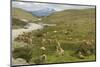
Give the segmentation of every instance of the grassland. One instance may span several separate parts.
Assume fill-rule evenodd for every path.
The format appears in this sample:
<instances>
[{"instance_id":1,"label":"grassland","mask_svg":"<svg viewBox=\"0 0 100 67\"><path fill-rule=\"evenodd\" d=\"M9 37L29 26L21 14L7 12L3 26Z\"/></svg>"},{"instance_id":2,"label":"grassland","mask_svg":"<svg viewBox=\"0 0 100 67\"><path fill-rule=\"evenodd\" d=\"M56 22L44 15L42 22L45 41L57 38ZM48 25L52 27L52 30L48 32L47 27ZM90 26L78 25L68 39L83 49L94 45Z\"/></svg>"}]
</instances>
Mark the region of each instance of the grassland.
<instances>
[{"instance_id":1,"label":"grassland","mask_svg":"<svg viewBox=\"0 0 100 67\"><path fill-rule=\"evenodd\" d=\"M66 49L65 47L65 52L64 56L57 56L56 54L55 45L54 47L52 43L52 46L46 46L47 49L46 54L47 55L47 59L46 63L54 63L67 62L71 62L86 61L94 61L95 59L95 55L93 54L85 56L85 58L83 59L78 58L77 56L73 55L75 53L76 49L71 48L68 46L66 47L71 49ZM27 61L28 61L29 64L32 64L30 63L35 64L35 59L36 61L37 57L38 59L41 54L40 46L41 48L41 46L36 44L36 46L35 44L33 48L32 46L27 48L27 46L23 46L25 47L21 46L19 47L18 45L17 48L15 48L13 55L14 58L20 58L18 57L25 59ZM19 44L21 43L17 43L17 45L20 44L21 45L25 43L23 43ZM72 49L74 50L71 50Z\"/></svg>"},{"instance_id":2,"label":"grassland","mask_svg":"<svg viewBox=\"0 0 100 67\"><path fill-rule=\"evenodd\" d=\"M23 28L26 24L27 26L27 23L18 19L14 18L12 18L12 20L13 24L12 22L12 28L14 29Z\"/></svg>"},{"instance_id":3,"label":"grassland","mask_svg":"<svg viewBox=\"0 0 100 67\"><path fill-rule=\"evenodd\" d=\"M27 23L32 23L33 22L33 23L36 23L38 21L38 18L34 16L30 13L22 9L19 8L14 8L14 7L12 8L12 16L13 18L12 18L12 25L14 26L12 27L13 29L23 28ZM21 21L25 19L26 20L26 22L25 21ZM26 22L28 22L26 23Z\"/></svg>"},{"instance_id":4,"label":"grassland","mask_svg":"<svg viewBox=\"0 0 100 67\"><path fill-rule=\"evenodd\" d=\"M26 11L23 11L25 10L18 8L14 8L13 6L12 10L12 14L13 18L24 19L25 19L32 22L38 19L39 18L37 18L30 13Z\"/></svg>"},{"instance_id":5,"label":"grassland","mask_svg":"<svg viewBox=\"0 0 100 67\"><path fill-rule=\"evenodd\" d=\"M44 46L45 48L46 46L46 50L45 52L47 56L47 60L46 63L51 63L68 62L85 61L92 61L96 60L95 57L95 32L96 34L95 27L95 9L83 9L81 10L66 10L59 12L57 12L53 14L46 17L41 17L43 20L41 22L49 24L56 24L56 26L52 26L50 27L48 26L41 30L32 31L32 33L33 39L32 37L33 42L31 43L34 43L30 46L31 45L26 46L25 43L21 42L13 41L13 49L14 47L13 56L15 58L21 58L25 59L30 65L31 63L33 64L35 63L35 59L39 57L40 56L42 52L41 53L40 47ZM56 49L55 49L57 44L55 40L57 39L60 42L61 46L65 51L65 52L64 56L56 56ZM81 59L76 56L75 53L78 49L82 49L86 51L91 50L92 50L91 54L86 54L84 58L85 59ZM92 40L93 42L92 41L92 46L86 45L85 44L83 41L83 40L90 41ZM46 41L47 42L42 43L42 39L46 39ZM52 42L47 41L49 39L53 40L52 41ZM43 34L46 34L46 36L43 36ZM39 38L38 35L41 35Z\"/></svg>"}]
</instances>

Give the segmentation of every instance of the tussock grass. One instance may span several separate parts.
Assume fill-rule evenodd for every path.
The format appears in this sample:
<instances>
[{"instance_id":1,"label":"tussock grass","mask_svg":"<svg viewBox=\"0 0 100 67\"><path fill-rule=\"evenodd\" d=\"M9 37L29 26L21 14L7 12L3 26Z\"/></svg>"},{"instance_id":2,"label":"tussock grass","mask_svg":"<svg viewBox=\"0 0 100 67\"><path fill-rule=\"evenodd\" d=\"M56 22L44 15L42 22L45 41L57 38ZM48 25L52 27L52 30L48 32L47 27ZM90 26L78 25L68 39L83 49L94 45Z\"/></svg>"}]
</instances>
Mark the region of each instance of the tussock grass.
<instances>
[{"instance_id":1,"label":"tussock grass","mask_svg":"<svg viewBox=\"0 0 100 67\"><path fill-rule=\"evenodd\" d=\"M96 43L95 45L95 31L96 33L95 28L95 9L86 9L82 10L67 10L60 12L58 12L54 14L47 17L44 17L42 21L43 21L43 23L53 24L57 24L57 26L51 27L45 27L45 28L41 30L37 30L32 32L33 40L33 45L31 45L31 46L27 48L27 47L20 48L19 46L19 48L15 48L15 52L13 52L15 58L17 55L17 57L21 57L25 59L25 57L27 61L28 60L29 63L34 63L34 60L40 56L42 52L41 53L40 47L45 46L43 47L47 47L46 48L45 54L47 55L47 59L46 63L53 63L68 62L85 61L91 61L96 60L95 57L95 49L96 51L95 47ZM65 52L64 56L57 56L56 52L56 48L55 50L57 44L55 40L57 39L60 42L61 46L65 51ZM76 56L75 52L77 52L77 50L84 50L84 57L85 55L84 59L81 59ZM84 40L92 42L91 41L93 40L92 45L91 43L92 46L87 45L82 41ZM87 52L88 50L91 51L91 54L88 54ZM42 43L42 39L46 39L46 41ZM52 41L53 42L49 42L48 39L51 39ZM29 53L31 52L30 57L28 56L27 55ZM53 32L56 31L58 32ZM45 36L43 35L46 34ZM16 42L15 44L17 44ZM21 52L22 50L23 52ZM26 53L24 54L22 53ZM26 57L25 56L26 54Z\"/></svg>"}]
</instances>

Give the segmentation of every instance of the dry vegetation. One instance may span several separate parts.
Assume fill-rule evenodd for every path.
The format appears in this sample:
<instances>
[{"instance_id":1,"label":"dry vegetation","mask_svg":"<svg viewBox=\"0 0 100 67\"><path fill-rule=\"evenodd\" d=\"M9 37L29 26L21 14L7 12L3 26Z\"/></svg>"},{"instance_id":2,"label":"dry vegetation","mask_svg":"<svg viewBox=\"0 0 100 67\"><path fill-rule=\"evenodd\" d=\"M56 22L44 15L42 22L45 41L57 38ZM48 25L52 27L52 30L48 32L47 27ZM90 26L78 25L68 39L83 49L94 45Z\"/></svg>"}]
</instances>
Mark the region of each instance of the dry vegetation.
<instances>
[{"instance_id":1,"label":"dry vegetation","mask_svg":"<svg viewBox=\"0 0 100 67\"><path fill-rule=\"evenodd\" d=\"M85 9L83 10L67 10L60 12L55 13L47 17L40 17L44 20L40 21L44 23L53 24L51 23L58 25L56 26L48 27L48 26L41 30L38 30L27 33L22 34L24 35L18 35L20 36L16 38L14 42L13 40L13 49L14 47L13 53L13 57L16 58L21 58L25 59L27 63L32 64L38 64L51 63L68 62L85 61L92 61L96 60L95 57L95 31L95 9ZM25 46L20 46L23 45Z\"/></svg>"}]
</instances>

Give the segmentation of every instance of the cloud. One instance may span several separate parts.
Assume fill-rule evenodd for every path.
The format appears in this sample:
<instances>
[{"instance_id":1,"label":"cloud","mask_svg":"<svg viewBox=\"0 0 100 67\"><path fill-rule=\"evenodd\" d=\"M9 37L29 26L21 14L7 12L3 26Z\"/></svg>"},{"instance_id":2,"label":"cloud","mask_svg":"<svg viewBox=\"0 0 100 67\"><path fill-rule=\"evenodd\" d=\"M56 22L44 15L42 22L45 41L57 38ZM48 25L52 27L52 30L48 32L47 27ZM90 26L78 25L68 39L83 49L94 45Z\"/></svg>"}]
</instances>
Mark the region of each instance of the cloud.
<instances>
[{"instance_id":1,"label":"cloud","mask_svg":"<svg viewBox=\"0 0 100 67\"><path fill-rule=\"evenodd\" d=\"M37 3L25 2L12 2L12 7L21 8L28 11L33 11L41 9L47 6L46 5L46 4L41 3Z\"/></svg>"},{"instance_id":2,"label":"cloud","mask_svg":"<svg viewBox=\"0 0 100 67\"><path fill-rule=\"evenodd\" d=\"M29 11L33 11L42 9L46 7L49 8L56 9L54 10L59 11L67 9L83 9L90 8L94 8L94 6L81 6L73 5L69 5L57 4L43 3L29 2L19 2L13 1L12 3L12 7L15 7L23 9Z\"/></svg>"}]
</instances>

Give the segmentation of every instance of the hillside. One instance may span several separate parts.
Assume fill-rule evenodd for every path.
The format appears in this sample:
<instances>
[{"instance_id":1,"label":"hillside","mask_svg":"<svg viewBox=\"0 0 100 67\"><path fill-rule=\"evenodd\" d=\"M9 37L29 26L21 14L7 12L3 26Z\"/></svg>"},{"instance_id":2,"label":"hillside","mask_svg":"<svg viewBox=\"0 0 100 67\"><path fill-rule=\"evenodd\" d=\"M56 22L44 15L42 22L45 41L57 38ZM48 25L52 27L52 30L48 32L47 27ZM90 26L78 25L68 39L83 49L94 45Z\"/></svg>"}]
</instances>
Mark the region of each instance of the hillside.
<instances>
[{"instance_id":1,"label":"hillside","mask_svg":"<svg viewBox=\"0 0 100 67\"><path fill-rule=\"evenodd\" d=\"M13 41L13 49L14 47L13 56L15 58L20 58L25 59L30 65L30 63L35 64L41 64L40 62L35 62L41 55L42 53L47 55L47 60L44 62L42 64L49 63L53 63L70 62L87 61L94 61L96 60L95 55L95 44L96 46L95 39L96 39L95 32L96 34L95 27L96 29L95 25L96 21L95 23L95 9L86 9L76 10L72 9L74 10L66 10L54 13L50 15L45 17L41 17L42 19L42 23L45 24L56 24L56 26L45 26L43 29L39 30L33 31L29 33L25 33L26 36L21 35L21 36L25 37L29 34L31 35L29 36L31 40L32 38L32 44L28 44L27 46L21 47L23 44L27 44L23 41L25 40L21 40L17 41L18 40ZM56 46L58 45L58 41L60 43L61 47L64 51L64 55L58 55L56 51ZM44 49L42 52L41 47L45 47L45 51ZM30 36L32 36L31 38Z\"/></svg>"},{"instance_id":2,"label":"hillside","mask_svg":"<svg viewBox=\"0 0 100 67\"><path fill-rule=\"evenodd\" d=\"M25 24L26 26L27 24L28 23L15 18L12 18L12 28L15 29L24 28Z\"/></svg>"},{"instance_id":3,"label":"hillside","mask_svg":"<svg viewBox=\"0 0 100 67\"><path fill-rule=\"evenodd\" d=\"M48 23L53 24L51 23L56 24L57 24L56 28L52 28L54 29L50 28L50 29L55 30L61 30L66 31L70 29L71 30L72 30L71 36L75 37L79 36L80 38L80 36L86 38L91 37L89 38L94 37L95 37L95 9L83 9L81 10L66 10L59 12L58 12L47 17L43 18L43 22L46 23Z\"/></svg>"},{"instance_id":4,"label":"hillside","mask_svg":"<svg viewBox=\"0 0 100 67\"><path fill-rule=\"evenodd\" d=\"M64 22L65 23L70 23L68 21L72 22L73 23L77 21L78 19L79 21L77 22L83 22L81 20L86 21L86 19L86 18L90 20L91 20L91 21L95 19L95 14L94 16L95 12L95 9L83 9L79 10L69 9L71 10L67 10L56 12L51 15L49 15L49 16L44 18L44 21L48 21L51 23L60 23ZM74 22L74 20L75 20L75 21ZM93 22L94 22L95 21L93 21ZM48 23L49 22L47 22L47 23ZM84 20L84 19L85 19L85 20Z\"/></svg>"},{"instance_id":5,"label":"hillside","mask_svg":"<svg viewBox=\"0 0 100 67\"><path fill-rule=\"evenodd\" d=\"M12 17L14 18L21 19L25 19L32 22L36 21L38 18L32 15L31 13L27 12L26 11L19 8L12 8Z\"/></svg>"}]
</instances>

